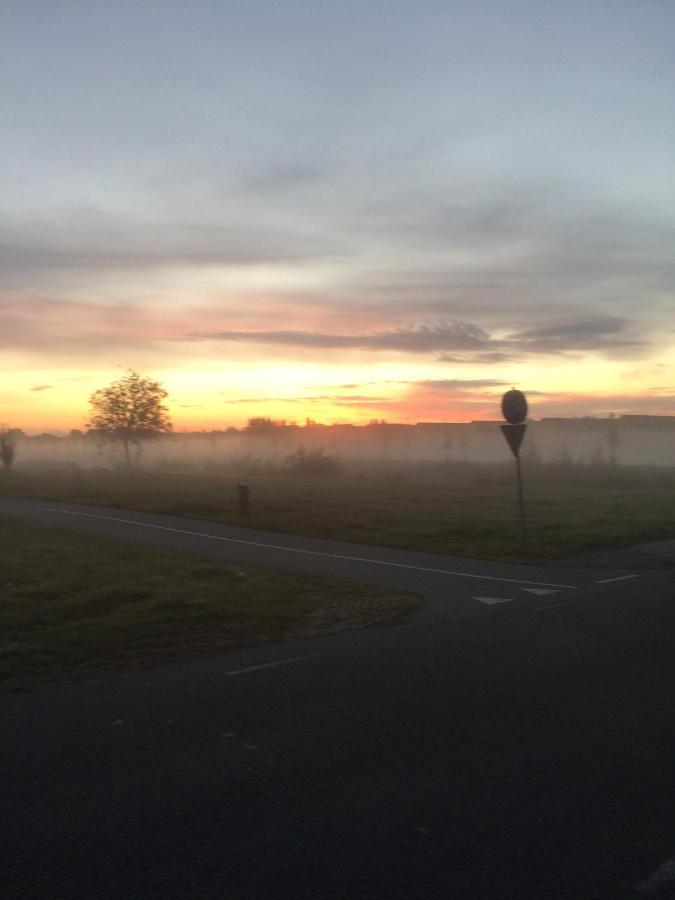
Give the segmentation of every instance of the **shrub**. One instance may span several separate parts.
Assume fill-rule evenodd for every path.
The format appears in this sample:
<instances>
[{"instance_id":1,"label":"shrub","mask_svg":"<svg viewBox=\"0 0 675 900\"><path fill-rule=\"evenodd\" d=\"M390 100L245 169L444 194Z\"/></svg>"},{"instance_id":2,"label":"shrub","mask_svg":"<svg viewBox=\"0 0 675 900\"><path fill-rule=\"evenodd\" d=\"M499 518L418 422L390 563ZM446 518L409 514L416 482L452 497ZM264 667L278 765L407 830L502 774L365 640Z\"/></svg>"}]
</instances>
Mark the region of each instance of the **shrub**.
<instances>
[{"instance_id":1,"label":"shrub","mask_svg":"<svg viewBox=\"0 0 675 900\"><path fill-rule=\"evenodd\" d=\"M326 454L322 447L307 451L301 446L293 453L287 456L284 462L286 471L293 474L304 475L336 475L340 470L340 465L336 459Z\"/></svg>"},{"instance_id":2,"label":"shrub","mask_svg":"<svg viewBox=\"0 0 675 900\"><path fill-rule=\"evenodd\" d=\"M10 470L14 461L16 450L16 437L12 430L7 426L0 426L0 459L5 470L8 471Z\"/></svg>"}]
</instances>

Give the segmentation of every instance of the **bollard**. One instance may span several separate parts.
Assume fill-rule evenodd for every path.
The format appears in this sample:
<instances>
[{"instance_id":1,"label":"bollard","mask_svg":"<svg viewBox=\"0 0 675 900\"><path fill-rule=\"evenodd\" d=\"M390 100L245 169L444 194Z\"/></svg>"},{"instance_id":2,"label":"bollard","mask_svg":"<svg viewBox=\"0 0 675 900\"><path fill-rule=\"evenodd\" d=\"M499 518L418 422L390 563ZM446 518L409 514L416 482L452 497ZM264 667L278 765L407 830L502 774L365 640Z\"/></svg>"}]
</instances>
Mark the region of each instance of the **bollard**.
<instances>
[{"instance_id":1,"label":"bollard","mask_svg":"<svg viewBox=\"0 0 675 900\"><path fill-rule=\"evenodd\" d=\"M249 507L249 486L245 483L237 483L237 511L239 516L247 516Z\"/></svg>"}]
</instances>

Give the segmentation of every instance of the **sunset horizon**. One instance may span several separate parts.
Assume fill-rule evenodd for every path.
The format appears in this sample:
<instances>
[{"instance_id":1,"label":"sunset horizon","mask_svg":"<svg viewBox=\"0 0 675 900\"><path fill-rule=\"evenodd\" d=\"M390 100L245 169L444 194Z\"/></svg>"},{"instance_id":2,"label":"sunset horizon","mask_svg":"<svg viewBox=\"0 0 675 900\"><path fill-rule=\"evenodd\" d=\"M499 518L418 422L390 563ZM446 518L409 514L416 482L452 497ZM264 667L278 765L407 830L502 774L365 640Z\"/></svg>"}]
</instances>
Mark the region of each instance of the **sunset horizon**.
<instances>
[{"instance_id":1,"label":"sunset horizon","mask_svg":"<svg viewBox=\"0 0 675 900\"><path fill-rule=\"evenodd\" d=\"M132 368L164 383L176 431L240 428L255 415L300 422L465 421L496 418L502 393L514 385L527 392L533 417L675 413L673 102L670 9L654 6L541 7L533 2L404 6L339 4L201 4L189 13L181 3L122 4L109 9L77 3L43 9L31 4L10 4L3 13L2 63L7 165L0 230L0 421L31 433L84 427L90 395Z\"/></svg>"},{"instance_id":2,"label":"sunset horizon","mask_svg":"<svg viewBox=\"0 0 675 900\"><path fill-rule=\"evenodd\" d=\"M368 387L373 393L365 399L354 390L358 385L317 385L316 390L340 389L341 393L334 395L327 393L268 398L264 396L222 400L223 413L216 404L210 409L198 404L180 404L170 387L177 382L170 373L140 370L140 374L157 380L169 390L166 403L174 432L181 433L245 429L251 419L268 419L276 424L329 426L336 425L366 426L375 423L410 425L429 423L467 424L473 421L501 421L500 405L503 394L514 386L524 389L529 402L529 419L533 421L550 418L606 418L626 416L674 416L674 410L668 401L662 404L651 394L619 395L547 394L507 380L496 381L488 386L462 386L451 380L446 384L437 380L421 381L412 386L405 382L384 382L376 395L373 384ZM89 399L94 391L119 381L126 372L118 368L97 376L76 375L76 385L60 393L68 399L63 407L54 410L52 399L59 386L35 385L25 393L38 395L31 402L12 411L9 404L4 405L0 421L4 427L21 430L29 436L47 433L64 436L72 430L87 431L91 414Z\"/></svg>"},{"instance_id":3,"label":"sunset horizon","mask_svg":"<svg viewBox=\"0 0 675 900\"><path fill-rule=\"evenodd\" d=\"M673 725L667 712L675 681L675 0L5 0L0 3L0 545L0 699L5 827L0 897L279 900L592 900L675 896Z\"/></svg>"}]
</instances>

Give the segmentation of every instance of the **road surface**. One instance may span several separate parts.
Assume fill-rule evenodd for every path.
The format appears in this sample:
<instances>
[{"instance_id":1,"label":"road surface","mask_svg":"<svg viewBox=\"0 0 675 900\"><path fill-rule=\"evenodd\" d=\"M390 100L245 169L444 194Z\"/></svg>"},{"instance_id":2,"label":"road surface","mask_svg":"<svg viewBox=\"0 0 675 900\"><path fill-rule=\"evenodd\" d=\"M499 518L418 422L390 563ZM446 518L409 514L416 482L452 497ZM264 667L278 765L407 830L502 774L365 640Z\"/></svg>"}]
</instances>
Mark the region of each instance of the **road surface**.
<instances>
[{"instance_id":1,"label":"road surface","mask_svg":"<svg viewBox=\"0 0 675 900\"><path fill-rule=\"evenodd\" d=\"M0 896L14 898L164 897L303 898L630 898L675 896L675 782L673 772L675 676L673 571L512 566L261 532L238 527L128 511L1 498L0 514L222 559L413 589L425 599L420 612L402 624L218 656L128 675L0 699L3 832Z\"/></svg>"}]
</instances>

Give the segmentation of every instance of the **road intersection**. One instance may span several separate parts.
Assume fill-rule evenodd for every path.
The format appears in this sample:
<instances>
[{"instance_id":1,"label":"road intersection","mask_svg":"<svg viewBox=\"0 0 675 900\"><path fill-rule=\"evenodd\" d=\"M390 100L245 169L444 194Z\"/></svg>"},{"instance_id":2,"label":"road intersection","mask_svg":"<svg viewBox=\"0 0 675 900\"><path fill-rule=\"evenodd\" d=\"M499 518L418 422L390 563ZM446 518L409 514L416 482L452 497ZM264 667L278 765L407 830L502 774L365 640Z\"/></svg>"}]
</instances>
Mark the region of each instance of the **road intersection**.
<instances>
[{"instance_id":1,"label":"road intersection","mask_svg":"<svg viewBox=\"0 0 675 900\"><path fill-rule=\"evenodd\" d=\"M416 591L425 601L418 613L398 625L231 653L122 677L95 680L0 701L4 740L0 761L9 823L4 897L469 898L630 898L669 895L668 863L675 850L675 783L673 777L675 662L672 646L675 611L672 571L516 566L253 531L245 528L131 511L1 498L0 514L214 558L369 582Z\"/></svg>"}]
</instances>

